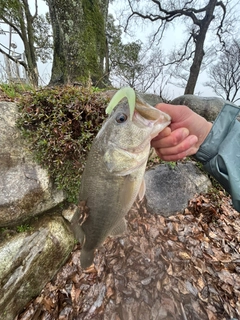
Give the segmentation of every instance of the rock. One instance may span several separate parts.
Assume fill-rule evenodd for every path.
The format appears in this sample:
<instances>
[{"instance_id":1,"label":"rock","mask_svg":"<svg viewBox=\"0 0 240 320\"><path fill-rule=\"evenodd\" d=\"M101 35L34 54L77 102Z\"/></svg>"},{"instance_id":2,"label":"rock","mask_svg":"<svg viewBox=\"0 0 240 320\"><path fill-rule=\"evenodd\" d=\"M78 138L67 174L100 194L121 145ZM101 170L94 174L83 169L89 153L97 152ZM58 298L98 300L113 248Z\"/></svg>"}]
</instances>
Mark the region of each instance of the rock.
<instances>
[{"instance_id":1,"label":"rock","mask_svg":"<svg viewBox=\"0 0 240 320\"><path fill-rule=\"evenodd\" d=\"M66 260L74 246L74 238L66 223L62 217L56 216L47 216L43 217L34 225L31 231L19 233L11 237L7 238L4 242L0 244L0 293L0 319L9 320L13 320L15 317L31 299L39 294L44 286L51 280L58 270Z\"/></svg>"},{"instance_id":2,"label":"rock","mask_svg":"<svg viewBox=\"0 0 240 320\"><path fill-rule=\"evenodd\" d=\"M19 225L24 225L24 221L28 220L30 227L29 231L17 233L10 229L5 231L0 229L0 308L0 319L13 320L16 316L32 298L39 294L44 285L51 279L66 260L74 245L74 237L68 226L69 224L60 216L60 212L56 207L66 199L63 191L56 189L49 177L48 172L35 162L31 153L28 149L28 143L22 136L20 131L16 126L18 112L16 104L7 102L0 102L0 227ZM30 222L33 217L37 220L32 226ZM46 213L51 209L51 216ZM40 214L44 216L37 218Z\"/></svg>"},{"instance_id":3,"label":"rock","mask_svg":"<svg viewBox=\"0 0 240 320\"><path fill-rule=\"evenodd\" d=\"M118 90L116 89L112 89L108 90L101 92L101 95L104 99L108 99L110 101L114 95Z\"/></svg>"},{"instance_id":4,"label":"rock","mask_svg":"<svg viewBox=\"0 0 240 320\"><path fill-rule=\"evenodd\" d=\"M167 217L183 210L187 207L189 200L194 197L195 194L200 193L205 193L211 185L211 182L207 176L203 174L194 162L188 162L186 163L177 163L175 167L171 168L169 164L162 164L147 171L145 175L147 208L149 212L163 215L163 216Z\"/></svg>"},{"instance_id":5,"label":"rock","mask_svg":"<svg viewBox=\"0 0 240 320\"><path fill-rule=\"evenodd\" d=\"M153 94L142 93L140 94L139 92L139 94L142 98L145 101L152 106L154 106L159 103L162 103L163 102L161 98L160 97L160 96Z\"/></svg>"},{"instance_id":6,"label":"rock","mask_svg":"<svg viewBox=\"0 0 240 320\"><path fill-rule=\"evenodd\" d=\"M31 154L28 150L26 141L22 137L20 131L16 128L17 110L16 104L7 102L0 102L0 177L0 227L13 225L37 215L56 206L65 199L63 191L55 189L46 170L42 168L34 162Z\"/></svg>"},{"instance_id":7,"label":"rock","mask_svg":"<svg viewBox=\"0 0 240 320\"><path fill-rule=\"evenodd\" d=\"M183 95L179 97L178 97L171 101L171 104L178 105L185 105L187 106L195 112L205 118L209 121L214 121L225 103L225 100L222 99L217 97L201 97L193 95Z\"/></svg>"}]
</instances>

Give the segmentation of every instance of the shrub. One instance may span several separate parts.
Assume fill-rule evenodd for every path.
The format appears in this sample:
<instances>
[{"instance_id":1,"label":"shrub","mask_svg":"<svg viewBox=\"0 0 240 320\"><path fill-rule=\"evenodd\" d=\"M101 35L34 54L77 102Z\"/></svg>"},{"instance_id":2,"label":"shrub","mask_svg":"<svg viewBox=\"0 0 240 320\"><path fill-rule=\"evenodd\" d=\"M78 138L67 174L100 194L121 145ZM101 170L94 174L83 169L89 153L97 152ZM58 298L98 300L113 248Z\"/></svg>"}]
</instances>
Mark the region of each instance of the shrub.
<instances>
[{"instance_id":1,"label":"shrub","mask_svg":"<svg viewBox=\"0 0 240 320\"><path fill-rule=\"evenodd\" d=\"M79 190L81 175L83 171L87 154L90 148L93 138L97 133L101 126L105 118L105 109L108 101L100 96L98 91L93 88L89 88L69 86L61 87L47 88L28 93L23 96L19 102L19 118L17 124L29 142L29 148L33 153L37 162L42 166L48 170L49 174L59 188L67 192L69 202L76 202Z\"/></svg>"}]
</instances>

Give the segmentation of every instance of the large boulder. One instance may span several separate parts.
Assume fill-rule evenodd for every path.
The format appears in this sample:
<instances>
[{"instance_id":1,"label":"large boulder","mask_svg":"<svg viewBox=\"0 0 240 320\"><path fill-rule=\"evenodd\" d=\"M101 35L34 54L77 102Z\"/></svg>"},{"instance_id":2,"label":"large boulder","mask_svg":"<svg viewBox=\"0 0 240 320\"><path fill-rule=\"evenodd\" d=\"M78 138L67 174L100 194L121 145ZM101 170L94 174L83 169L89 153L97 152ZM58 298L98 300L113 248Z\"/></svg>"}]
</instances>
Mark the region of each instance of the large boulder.
<instances>
[{"instance_id":1,"label":"large boulder","mask_svg":"<svg viewBox=\"0 0 240 320\"><path fill-rule=\"evenodd\" d=\"M0 102L0 186L0 226L9 226L30 218L50 209L56 206L65 199L63 191L55 189L46 170L42 168L34 162L31 154L28 150L27 142L22 137L20 131L16 128L17 110L16 104L7 102Z\"/></svg>"},{"instance_id":2,"label":"large boulder","mask_svg":"<svg viewBox=\"0 0 240 320\"><path fill-rule=\"evenodd\" d=\"M10 237L6 235L6 239L0 245L0 301L0 319L9 320L13 320L16 316L32 298L38 295L47 282L51 279L66 260L74 246L74 238L65 221L60 215L42 217L32 225L29 231L18 233Z\"/></svg>"},{"instance_id":3,"label":"large boulder","mask_svg":"<svg viewBox=\"0 0 240 320\"><path fill-rule=\"evenodd\" d=\"M222 99L217 97L201 97L193 95L183 95L178 97L171 101L171 104L178 105L185 105L187 106L195 112L203 117L207 120L210 121L214 121L225 103L225 100Z\"/></svg>"},{"instance_id":4,"label":"large boulder","mask_svg":"<svg viewBox=\"0 0 240 320\"><path fill-rule=\"evenodd\" d=\"M141 93L143 94L139 94L144 101L145 101L152 106L154 106L159 103L162 103L163 101L160 96L159 96L155 94Z\"/></svg>"},{"instance_id":5,"label":"large boulder","mask_svg":"<svg viewBox=\"0 0 240 320\"><path fill-rule=\"evenodd\" d=\"M204 174L200 170L195 163L190 161L185 163L177 163L174 167L167 164L161 164L147 171L145 175L147 208L152 214L160 214L166 217L180 212L186 208L190 199L194 197L195 194L206 193L211 185L210 179Z\"/></svg>"}]
</instances>

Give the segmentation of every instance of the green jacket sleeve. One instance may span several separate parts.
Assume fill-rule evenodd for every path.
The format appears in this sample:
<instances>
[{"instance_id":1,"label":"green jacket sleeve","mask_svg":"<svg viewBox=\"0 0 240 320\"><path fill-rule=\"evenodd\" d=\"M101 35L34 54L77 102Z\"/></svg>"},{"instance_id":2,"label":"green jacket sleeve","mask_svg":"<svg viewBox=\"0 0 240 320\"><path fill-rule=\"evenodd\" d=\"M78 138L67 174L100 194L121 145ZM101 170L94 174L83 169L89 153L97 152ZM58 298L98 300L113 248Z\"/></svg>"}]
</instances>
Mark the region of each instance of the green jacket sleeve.
<instances>
[{"instance_id":1,"label":"green jacket sleeve","mask_svg":"<svg viewBox=\"0 0 240 320\"><path fill-rule=\"evenodd\" d=\"M228 192L231 194L234 208L240 212L240 122L236 118L240 110L240 108L233 104L227 102L224 106L213 124L212 128L204 142L200 147L195 156L197 160L203 163L204 170L211 174L224 188Z\"/></svg>"}]
</instances>

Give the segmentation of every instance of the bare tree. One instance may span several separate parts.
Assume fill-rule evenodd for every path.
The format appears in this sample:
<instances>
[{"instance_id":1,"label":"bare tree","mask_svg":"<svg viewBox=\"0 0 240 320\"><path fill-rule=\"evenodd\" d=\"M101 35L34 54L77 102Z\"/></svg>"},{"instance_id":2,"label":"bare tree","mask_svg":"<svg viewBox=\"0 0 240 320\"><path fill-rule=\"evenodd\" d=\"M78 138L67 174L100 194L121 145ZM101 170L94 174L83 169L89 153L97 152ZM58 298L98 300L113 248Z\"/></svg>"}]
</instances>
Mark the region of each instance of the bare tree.
<instances>
[{"instance_id":1,"label":"bare tree","mask_svg":"<svg viewBox=\"0 0 240 320\"><path fill-rule=\"evenodd\" d=\"M240 94L240 71L239 73L240 67L240 41L234 40L229 46L224 48L223 52L220 55L218 61L209 68L209 73L210 81L206 82L204 86L208 86L212 88L216 94L229 101L236 102L240 99L239 92Z\"/></svg>"},{"instance_id":2,"label":"bare tree","mask_svg":"<svg viewBox=\"0 0 240 320\"><path fill-rule=\"evenodd\" d=\"M153 26L157 24L152 40L155 41L161 41L165 31L169 25L176 21L181 21L188 26L188 36L186 39L182 48L178 48L177 53L169 63L169 64L180 63L187 60L191 62L190 70L185 89L185 94L193 94L194 92L198 77L205 53L204 48L207 33L213 20L215 20L216 25L215 32L221 42L224 29L224 22L225 22L228 0L224 1L210 0L206 1L192 0L189 1L185 0L179 1L167 0L163 1L151 0L141 1L141 5L139 1L131 0L127 0L131 13L128 17L126 27L127 30L130 25L130 23L136 19L140 19L151 22Z\"/></svg>"}]
</instances>

